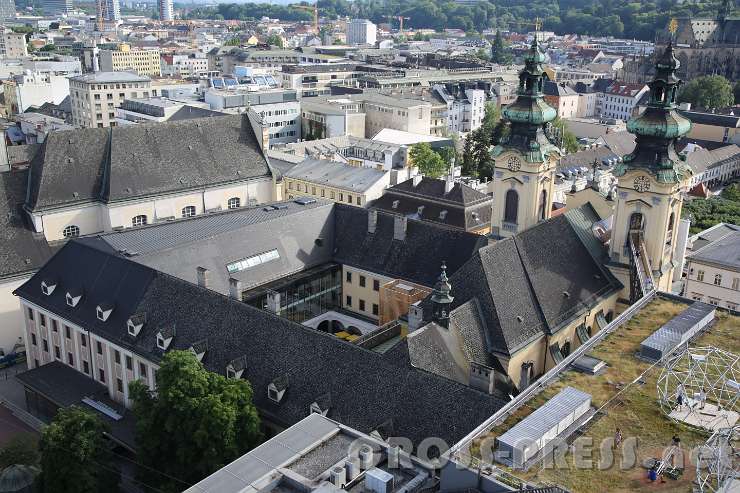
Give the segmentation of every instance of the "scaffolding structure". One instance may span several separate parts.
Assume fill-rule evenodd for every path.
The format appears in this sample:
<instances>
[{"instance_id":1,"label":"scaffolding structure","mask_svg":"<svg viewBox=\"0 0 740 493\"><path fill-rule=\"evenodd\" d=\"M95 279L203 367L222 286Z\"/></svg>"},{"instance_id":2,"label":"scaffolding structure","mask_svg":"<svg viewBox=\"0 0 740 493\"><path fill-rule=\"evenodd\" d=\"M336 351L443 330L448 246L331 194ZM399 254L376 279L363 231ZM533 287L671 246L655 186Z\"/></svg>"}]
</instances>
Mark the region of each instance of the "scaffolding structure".
<instances>
[{"instance_id":1,"label":"scaffolding structure","mask_svg":"<svg viewBox=\"0 0 740 493\"><path fill-rule=\"evenodd\" d=\"M664 413L672 420L706 432L734 426L737 421L740 410L740 356L713 346L699 347L691 347L684 345L667 358L657 382L658 401Z\"/></svg>"},{"instance_id":2,"label":"scaffolding structure","mask_svg":"<svg viewBox=\"0 0 740 493\"><path fill-rule=\"evenodd\" d=\"M696 465L696 484L700 493L729 493L734 485L736 488L740 480L740 427L735 426L730 428L724 428L713 433L707 441L698 451Z\"/></svg>"}]
</instances>

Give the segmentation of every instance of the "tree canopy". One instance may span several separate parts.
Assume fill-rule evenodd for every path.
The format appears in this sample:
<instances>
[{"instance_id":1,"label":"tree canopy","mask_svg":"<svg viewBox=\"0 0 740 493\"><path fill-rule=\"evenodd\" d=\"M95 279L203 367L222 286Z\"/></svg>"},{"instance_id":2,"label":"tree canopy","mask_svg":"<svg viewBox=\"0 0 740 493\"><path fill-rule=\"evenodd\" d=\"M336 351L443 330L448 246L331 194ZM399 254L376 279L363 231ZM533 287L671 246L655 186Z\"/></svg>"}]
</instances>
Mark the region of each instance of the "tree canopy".
<instances>
[{"instance_id":1,"label":"tree canopy","mask_svg":"<svg viewBox=\"0 0 740 493\"><path fill-rule=\"evenodd\" d=\"M429 143L424 142L413 145L409 151L409 156L412 162L419 170L422 175L433 178L438 178L445 174L448 169L448 165L445 160L440 154L433 150Z\"/></svg>"},{"instance_id":2,"label":"tree canopy","mask_svg":"<svg viewBox=\"0 0 740 493\"><path fill-rule=\"evenodd\" d=\"M696 78L687 83L679 93L679 102L690 102L694 108L706 110L730 106L734 104L735 97L733 92L733 88L728 80L720 75L710 75Z\"/></svg>"},{"instance_id":3,"label":"tree canopy","mask_svg":"<svg viewBox=\"0 0 740 493\"><path fill-rule=\"evenodd\" d=\"M151 392L141 381L131 382L130 391L134 404L133 408L136 418L136 436L139 460L148 467L140 469L139 476L143 482L168 491L181 491L187 483L195 483L237 458L255 446L260 439L259 418L252 401L252 386L244 379L230 379L205 369L190 351L171 351L165 355L156 374L156 393Z\"/></svg>"},{"instance_id":4,"label":"tree canopy","mask_svg":"<svg viewBox=\"0 0 740 493\"><path fill-rule=\"evenodd\" d=\"M280 35L276 34L271 34L266 40L267 44L274 46L276 46L282 48L284 44L283 39Z\"/></svg>"},{"instance_id":5,"label":"tree canopy","mask_svg":"<svg viewBox=\"0 0 740 493\"><path fill-rule=\"evenodd\" d=\"M118 491L120 475L113 462L109 444L104 437L107 427L98 416L77 406L60 409L50 424L43 431L40 444L41 464L41 485L44 492L65 493L95 493L103 491L112 493Z\"/></svg>"},{"instance_id":6,"label":"tree canopy","mask_svg":"<svg viewBox=\"0 0 740 493\"><path fill-rule=\"evenodd\" d=\"M497 30L492 46L491 53L491 61L501 65L507 65L512 63L513 57L509 48L499 30Z\"/></svg>"},{"instance_id":7,"label":"tree canopy","mask_svg":"<svg viewBox=\"0 0 740 493\"><path fill-rule=\"evenodd\" d=\"M722 222L736 224L740 224L740 187L736 184L725 189L720 197L713 197L707 200L699 199L694 199L685 203L682 212L682 217L692 217L691 229L691 233L694 234Z\"/></svg>"},{"instance_id":8,"label":"tree canopy","mask_svg":"<svg viewBox=\"0 0 740 493\"><path fill-rule=\"evenodd\" d=\"M318 0L317 4L321 16L330 19L349 16L355 18L368 18L377 24L388 22L388 16L402 16L411 18L403 23L409 29L428 28L439 30L450 28L481 32L489 27L522 32L532 30L533 19L538 17L544 20L543 29L553 31L559 34L568 33L615 36L653 41L656 30L665 29L669 17L717 15L722 0L699 0L688 2L677 0L649 0L638 2L631 0L594 1L586 0L508 0L501 2L483 1L473 4L462 4L450 1L440 2L432 0ZM291 21L310 20L311 14L288 6L263 3L222 4L194 9L188 14L189 18L214 18L219 15L226 19L249 20L266 16ZM398 21L393 19L394 27L398 27Z\"/></svg>"}]
</instances>

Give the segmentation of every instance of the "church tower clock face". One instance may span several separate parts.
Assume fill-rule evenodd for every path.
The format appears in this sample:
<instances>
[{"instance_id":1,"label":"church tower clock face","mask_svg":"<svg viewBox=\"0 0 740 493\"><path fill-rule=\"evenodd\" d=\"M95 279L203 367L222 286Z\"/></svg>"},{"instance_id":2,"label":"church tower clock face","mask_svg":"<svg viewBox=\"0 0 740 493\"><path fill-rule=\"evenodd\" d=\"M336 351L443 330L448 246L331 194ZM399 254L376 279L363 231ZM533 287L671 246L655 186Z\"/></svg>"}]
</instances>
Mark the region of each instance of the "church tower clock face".
<instances>
[{"instance_id":1,"label":"church tower clock face","mask_svg":"<svg viewBox=\"0 0 740 493\"><path fill-rule=\"evenodd\" d=\"M638 192L647 192L650 188L650 180L645 176L640 176L635 178L634 183L634 189Z\"/></svg>"},{"instance_id":2,"label":"church tower clock face","mask_svg":"<svg viewBox=\"0 0 740 493\"><path fill-rule=\"evenodd\" d=\"M515 172L519 171L521 168L521 163L520 159L516 156L510 156L507 160L507 166L510 171Z\"/></svg>"}]
</instances>

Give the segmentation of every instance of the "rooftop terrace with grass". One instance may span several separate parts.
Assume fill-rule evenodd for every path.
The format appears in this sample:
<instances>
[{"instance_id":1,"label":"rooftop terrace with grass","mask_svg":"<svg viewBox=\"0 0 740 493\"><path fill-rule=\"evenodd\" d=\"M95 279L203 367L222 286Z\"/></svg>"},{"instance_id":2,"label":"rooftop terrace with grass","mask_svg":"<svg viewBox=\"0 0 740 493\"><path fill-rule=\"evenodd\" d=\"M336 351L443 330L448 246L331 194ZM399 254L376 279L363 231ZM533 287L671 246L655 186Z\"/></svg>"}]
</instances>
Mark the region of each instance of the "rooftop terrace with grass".
<instances>
[{"instance_id":1,"label":"rooftop terrace with grass","mask_svg":"<svg viewBox=\"0 0 740 493\"><path fill-rule=\"evenodd\" d=\"M641 342L660 327L687 308L687 304L660 297L656 297L630 319L586 353L607 363L607 367L595 375L579 372L571 368L563 372L499 424L486 430L457 451L458 457L466 455L476 470L482 462L482 470L516 485L516 477L530 483L545 485L559 485L573 492L631 492L650 491L691 492L696 473L694 465L689 462L688 449L706 442L708 435L671 421L660 408L656 383L663 367L638 358ZM485 439L498 438L566 387L572 387L591 395L596 414L567 440L569 446L561 467L551 467L552 460L533 460L527 470L514 470L499 463L492 464L487 449L493 442ZM734 353L740 353L740 318L717 310L715 323L689 341L689 346L715 346ZM681 439L681 447L686 453L683 473L676 480L668 479L649 482L643 462L652 458L661 458L675 434ZM591 439L591 467L576 467L573 443L587 443ZM611 454L599 448L603 442L610 451L617 427L621 430L623 446L617 449L609 466L600 471L600 460ZM619 467L624 446L635 451L636 460L634 465L625 470Z\"/></svg>"}]
</instances>

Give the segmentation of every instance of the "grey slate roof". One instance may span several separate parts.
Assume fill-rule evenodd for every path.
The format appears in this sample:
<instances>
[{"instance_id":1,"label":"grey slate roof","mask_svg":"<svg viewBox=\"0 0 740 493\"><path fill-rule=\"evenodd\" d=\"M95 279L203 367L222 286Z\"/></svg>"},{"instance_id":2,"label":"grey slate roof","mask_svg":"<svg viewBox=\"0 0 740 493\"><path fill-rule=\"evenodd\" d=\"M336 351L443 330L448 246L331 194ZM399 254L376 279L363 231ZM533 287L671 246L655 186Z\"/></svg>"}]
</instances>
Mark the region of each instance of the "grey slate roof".
<instances>
[{"instance_id":1,"label":"grey slate roof","mask_svg":"<svg viewBox=\"0 0 740 493\"><path fill-rule=\"evenodd\" d=\"M339 241L335 242L334 261L395 278L405 279L425 286L434 286L442 262L446 260L448 273L454 272L470 258L478 249L487 244L486 238L480 235L438 226L424 221L408 219L406 237L404 241L394 240L394 215L378 212L376 233L367 233L367 210L345 205L337 204L335 208L335 231Z\"/></svg>"},{"instance_id":2,"label":"grey slate roof","mask_svg":"<svg viewBox=\"0 0 740 493\"><path fill-rule=\"evenodd\" d=\"M283 177L297 179L359 193L365 192L384 178L385 172L373 168L352 166L327 160L313 159L305 159L284 173Z\"/></svg>"},{"instance_id":3,"label":"grey slate roof","mask_svg":"<svg viewBox=\"0 0 740 493\"><path fill-rule=\"evenodd\" d=\"M127 229L82 241L103 242L115 251L137 262L193 283L197 283L196 269L200 266L209 270L209 288L228 295L230 277L240 280L244 290L331 261L334 241L332 203L318 200L311 204L301 205L294 202L283 202L280 209L263 206L237 209L138 228ZM240 272L229 273L226 266L230 263L255 255L274 250L278 250L279 258ZM315 241L322 238L321 246Z\"/></svg>"},{"instance_id":4,"label":"grey slate roof","mask_svg":"<svg viewBox=\"0 0 740 493\"><path fill-rule=\"evenodd\" d=\"M490 226L492 210L492 198L460 182L455 183L449 193L445 193L445 180L423 178L419 184L414 187L413 180L408 180L387 189L383 195L372 203L372 207L392 213L399 214L427 221L468 230L476 230ZM418 214L420 206L422 213Z\"/></svg>"},{"instance_id":5,"label":"grey slate roof","mask_svg":"<svg viewBox=\"0 0 740 493\"><path fill-rule=\"evenodd\" d=\"M32 162L27 205L32 211L84 202L97 201L110 202L242 181L270 175L266 159L250 124L243 115L230 115L221 117L105 128L91 128L54 132L48 136L41 151Z\"/></svg>"},{"instance_id":6,"label":"grey slate roof","mask_svg":"<svg viewBox=\"0 0 740 493\"><path fill-rule=\"evenodd\" d=\"M208 370L224 374L229 362L247 355L244 377L252 383L255 403L265 417L283 425L293 424L308 415L311 403L330 393L329 417L364 432L369 432L392 419L395 431L417 443L424 438L436 435L451 445L504 405L503 400L411 367L405 345L384 354L376 353L154 270L77 240L71 240L37 274L15 291L18 295L150 360L158 361L160 354L156 347L156 333L162 327L174 324L178 330L169 348L186 350L207 336L210 344L202 362ZM270 382L283 375L291 382L280 403L271 402L266 391ZM106 323L96 319L95 309L99 296L114 299L116 306ZM125 321L135 313L146 313L147 320L136 339L128 335ZM65 293L69 286L83 286L85 294L76 308L66 305ZM58 278L60 283L50 296L42 295L40 281L50 276Z\"/></svg>"},{"instance_id":7,"label":"grey slate roof","mask_svg":"<svg viewBox=\"0 0 740 493\"><path fill-rule=\"evenodd\" d=\"M595 245L585 246L577 229L566 216L562 215L541 223L515 236L480 249L477 254L450 276L451 293L454 298L453 306L458 307L471 300L477 300L481 316L473 318L466 324L471 332L464 339L479 355L483 351L507 355L514 353L542 335L555 333L581 311L594 304L598 298L612 294L621 288L621 284L609 273L597 256L595 260L591 251ZM429 319L430 302L428 297L423 303L425 310L425 319ZM479 347L485 338L486 348ZM592 214L596 217L594 212L585 211L583 215ZM480 339L479 332L486 336Z\"/></svg>"},{"instance_id":8,"label":"grey slate roof","mask_svg":"<svg viewBox=\"0 0 740 493\"><path fill-rule=\"evenodd\" d=\"M690 259L702 262L706 262L740 271L740 231L734 231L700 248L690 255Z\"/></svg>"},{"instance_id":9,"label":"grey slate roof","mask_svg":"<svg viewBox=\"0 0 740 493\"><path fill-rule=\"evenodd\" d=\"M34 234L25 222L25 214L22 207L26 191L28 171L13 171L0 174L0 278L13 276L33 272L49 259L55 250L46 240L43 236Z\"/></svg>"}]
</instances>

